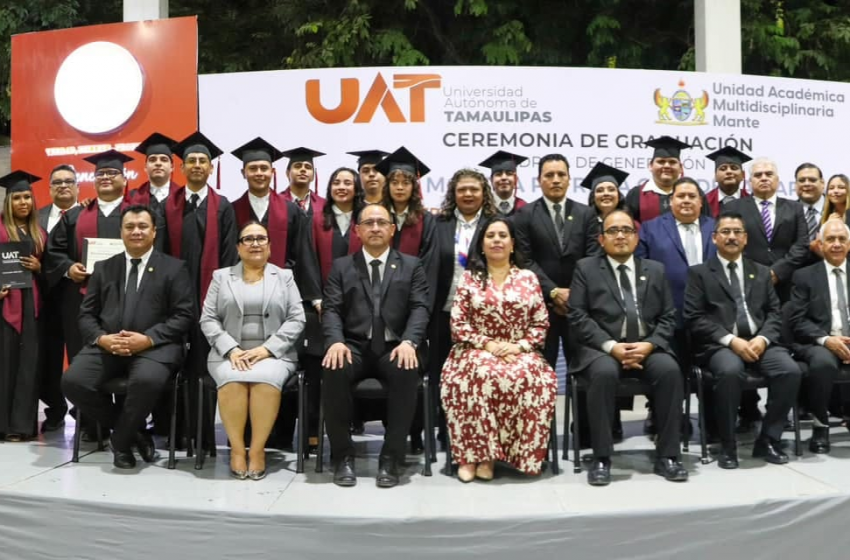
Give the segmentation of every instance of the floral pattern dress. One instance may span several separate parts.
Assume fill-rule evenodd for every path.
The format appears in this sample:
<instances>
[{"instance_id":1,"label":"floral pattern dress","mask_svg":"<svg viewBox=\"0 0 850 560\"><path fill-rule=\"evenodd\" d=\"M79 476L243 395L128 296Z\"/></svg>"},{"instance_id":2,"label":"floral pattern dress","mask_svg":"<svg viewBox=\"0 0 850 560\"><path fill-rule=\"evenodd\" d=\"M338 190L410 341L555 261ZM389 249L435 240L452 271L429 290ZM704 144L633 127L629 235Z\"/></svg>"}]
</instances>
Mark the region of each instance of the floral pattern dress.
<instances>
[{"instance_id":1,"label":"floral pattern dress","mask_svg":"<svg viewBox=\"0 0 850 560\"><path fill-rule=\"evenodd\" d=\"M538 474L546 454L557 390L556 374L540 353L549 327L548 313L536 275L532 271L512 268L502 286L497 288L489 277L486 286L467 270L461 279L451 312L451 328L454 345L442 371L441 396L446 415L454 461L463 464L495 460L506 461L526 474ZM483 349L489 341L517 343L532 351L521 352L511 364Z\"/></svg>"}]
</instances>

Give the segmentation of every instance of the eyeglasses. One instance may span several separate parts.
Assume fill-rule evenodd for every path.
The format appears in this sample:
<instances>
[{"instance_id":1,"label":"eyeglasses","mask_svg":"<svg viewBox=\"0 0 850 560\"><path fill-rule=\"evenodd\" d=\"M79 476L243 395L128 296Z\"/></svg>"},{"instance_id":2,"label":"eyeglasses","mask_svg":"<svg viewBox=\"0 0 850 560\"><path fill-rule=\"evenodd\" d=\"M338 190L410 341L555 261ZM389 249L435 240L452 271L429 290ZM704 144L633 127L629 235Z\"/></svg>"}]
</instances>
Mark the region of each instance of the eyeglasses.
<instances>
[{"instance_id":1,"label":"eyeglasses","mask_svg":"<svg viewBox=\"0 0 850 560\"><path fill-rule=\"evenodd\" d=\"M621 234L626 237L630 237L636 233L636 229L631 227L611 227L602 232L606 235L610 237L616 237Z\"/></svg>"},{"instance_id":2,"label":"eyeglasses","mask_svg":"<svg viewBox=\"0 0 850 560\"><path fill-rule=\"evenodd\" d=\"M377 225L381 228L387 228L393 223L384 219L368 219L360 222L360 225L366 228L371 228Z\"/></svg>"},{"instance_id":3,"label":"eyeglasses","mask_svg":"<svg viewBox=\"0 0 850 560\"><path fill-rule=\"evenodd\" d=\"M742 235L746 233L746 229L734 228L725 228L716 230L716 233L724 236L737 235Z\"/></svg>"},{"instance_id":4,"label":"eyeglasses","mask_svg":"<svg viewBox=\"0 0 850 560\"><path fill-rule=\"evenodd\" d=\"M66 179L64 180L54 180L50 182L50 185L53 186L57 187L62 186L72 186L76 184L76 180L72 179Z\"/></svg>"},{"instance_id":5,"label":"eyeglasses","mask_svg":"<svg viewBox=\"0 0 850 560\"><path fill-rule=\"evenodd\" d=\"M95 178L104 178L102 177L114 178L122 174L122 172L117 170L100 170L95 173Z\"/></svg>"},{"instance_id":6,"label":"eyeglasses","mask_svg":"<svg viewBox=\"0 0 850 560\"><path fill-rule=\"evenodd\" d=\"M268 244L269 240L268 236L259 235L257 236L245 236L239 239L240 243L247 246L250 246L255 244L259 246L264 246Z\"/></svg>"}]
</instances>

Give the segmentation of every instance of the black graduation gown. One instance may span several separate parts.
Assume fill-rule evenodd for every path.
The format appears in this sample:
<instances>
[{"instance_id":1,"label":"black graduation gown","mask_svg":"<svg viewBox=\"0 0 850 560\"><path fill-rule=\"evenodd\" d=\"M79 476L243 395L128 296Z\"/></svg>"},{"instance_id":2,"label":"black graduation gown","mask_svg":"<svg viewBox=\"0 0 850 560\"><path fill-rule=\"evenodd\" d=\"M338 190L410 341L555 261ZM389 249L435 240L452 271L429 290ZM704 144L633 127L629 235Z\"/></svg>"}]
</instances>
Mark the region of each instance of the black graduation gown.
<instances>
[{"instance_id":1,"label":"black graduation gown","mask_svg":"<svg viewBox=\"0 0 850 560\"><path fill-rule=\"evenodd\" d=\"M63 327L69 360L73 359L82 347L83 343L80 336L77 319L83 296L80 290L82 285L72 281L64 275L73 263L82 262L83 247L77 247L76 231L78 219L84 209L79 206L68 211L56 225L48 238L47 251L43 267L46 271L45 277L51 290L56 290L61 293ZM121 237L121 223L120 210L116 208L106 217L98 208L97 229L97 237L116 239Z\"/></svg>"},{"instance_id":2,"label":"black graduation gown","mask_svg":"<svg viewBox=\"0 0 850 560\"><path fill-rule=\"evenodd\" d=\"M438 276L438 261L437 256L438 250L436 238L437 218L427 210L422 217L423 223L422 231L418 254L413 256L417 256L422 263L425 271L429 290L429 308L433 314L434 305L436 297L436 288ZM403 229L401 230L397 227L393 238L392 245L394 249L401 250L400 247Z\"/></svg>"},{"instance_id":3,"label":"black graduation gown","mask_svg":"<svg viewBox=\"0 0 850 560\"><path fill-rule=\"evenodd\" d=\"M38 321L35 316L35 309L31 289L22 289L22 310L23 320L21 334L0 316L0 434L20 434L26 436L36 435L41 364L39 349ZM31 238L22 234L22 240ZM0 306L5 303L0 299ZM39 281L37 276L33 281Z\"/></svg>"}]
</instances>

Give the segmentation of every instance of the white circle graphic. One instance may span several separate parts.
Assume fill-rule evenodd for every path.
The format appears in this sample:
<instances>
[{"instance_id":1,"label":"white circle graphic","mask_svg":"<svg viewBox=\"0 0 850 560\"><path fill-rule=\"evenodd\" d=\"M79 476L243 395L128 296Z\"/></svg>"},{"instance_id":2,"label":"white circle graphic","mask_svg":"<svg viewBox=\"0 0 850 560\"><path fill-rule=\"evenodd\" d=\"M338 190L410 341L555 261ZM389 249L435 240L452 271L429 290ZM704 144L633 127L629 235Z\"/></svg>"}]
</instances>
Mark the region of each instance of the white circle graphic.
<instances>
[{"instance_id":1,"label":"white circle graphic","mask_svg":"<svg viewBox=\"0 0 850 560\"><path fill-rule=\"evenodd\" d=\"M81 132L99 134L110 132L120 127L134 114L141 100L144 82L142 69L131 53L123 47L111 42L98 41L86 44L73 51L63 62L57 74L54 86L54 97L59 113L68 124Z\"/></svg>"}]
</instances>

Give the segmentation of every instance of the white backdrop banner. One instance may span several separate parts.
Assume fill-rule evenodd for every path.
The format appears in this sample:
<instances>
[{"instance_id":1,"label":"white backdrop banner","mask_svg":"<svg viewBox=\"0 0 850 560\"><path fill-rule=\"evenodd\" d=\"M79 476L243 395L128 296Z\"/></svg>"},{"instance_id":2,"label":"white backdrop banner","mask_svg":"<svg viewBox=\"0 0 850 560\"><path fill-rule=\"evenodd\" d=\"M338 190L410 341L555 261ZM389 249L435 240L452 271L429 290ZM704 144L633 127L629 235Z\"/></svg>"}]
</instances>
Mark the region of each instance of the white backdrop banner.
<instances>
[{"instance_id":1,"label":"white backdrop banner","mask_svg":"<svg viewBox=\"0 0 850 560\"><path fill-rule=\"evenodd\" d=\"M550 153L563 153L571 163L571 198L587 202L588 192L578 184L598 160L630 172L624 191L649 177L650 150L642 142L663 135L674 136L694 147L681 153L685 174L698 179L705 190L713 189L713 164L705 155L724 146L733 146L753 156L767 156L778 162L781 196L794 196L793 173L797 165L808 160L820 166L826 176L849 171L842 139L847 136L850 84L777 78L664 71L575 68L459 67L403 67L301 70L203 75L199 77L200 130L227 152L260 135L282 150L300 146L310 147L329 154L316 160L320 194L324 195L330 173L339 166L355 167L356 160L344 152L376 148L390 152L404 145L433 169L421 182L427 206L439 206L452 173L463 167L472 167L499 149L530 157L519 169L520 196L530 201L541 196L536 178L538 158ZM247 189L237 159L229 154L221 158L222 192L232 199ZM285 160L277 163L279 187L286 187Z\"/></svg>"}]
</instances>

